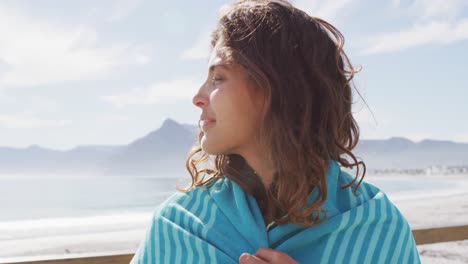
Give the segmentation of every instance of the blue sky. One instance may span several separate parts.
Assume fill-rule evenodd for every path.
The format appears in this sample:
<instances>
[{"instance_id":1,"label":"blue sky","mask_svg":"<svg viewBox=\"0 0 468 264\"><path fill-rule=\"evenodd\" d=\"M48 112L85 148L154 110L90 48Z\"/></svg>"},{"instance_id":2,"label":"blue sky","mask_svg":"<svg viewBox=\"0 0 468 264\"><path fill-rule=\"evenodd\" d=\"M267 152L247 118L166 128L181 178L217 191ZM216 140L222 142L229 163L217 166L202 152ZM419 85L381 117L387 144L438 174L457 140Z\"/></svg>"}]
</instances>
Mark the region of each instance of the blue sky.
<instances>
[{"instance_id":1,"label":"blue sky","mask_svg":"<svg viewBox=\"0 0 468 264\"><path fill-rule=\"evenodd\" d=\"M216 23L219 8L228 1L180 1L138 0L64 1L2 0L0 4L0 146L25 147L33 144L56 149L68 149L77 145L106 144L125 144L158 128L167 116L183 123L196 124L201 111L191 104L191 99L207 73L209 33ZM363 139L383 139L395 136L402 136L417 141L427 138L468 142L468 24L468 0L429 0L399 1L345 0L327 1L298 0L291 2L311 15L325 19L337 27L346 37L345 50L355 66L362 66L364 70L356 76L355 84L372 111L375 119L359 97L355 99L354 112L360 126Z\"/></svg>"}]
</instances>

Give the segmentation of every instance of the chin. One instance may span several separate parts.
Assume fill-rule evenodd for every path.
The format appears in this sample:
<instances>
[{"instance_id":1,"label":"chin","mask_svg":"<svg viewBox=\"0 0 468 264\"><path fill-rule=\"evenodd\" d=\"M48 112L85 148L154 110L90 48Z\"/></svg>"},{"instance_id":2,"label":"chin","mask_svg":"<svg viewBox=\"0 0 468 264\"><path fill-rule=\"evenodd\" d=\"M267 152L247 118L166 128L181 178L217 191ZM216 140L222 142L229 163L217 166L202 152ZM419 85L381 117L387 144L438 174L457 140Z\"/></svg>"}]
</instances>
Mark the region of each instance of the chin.
<instances>
[{"instance_id":1,"label":"chin","mask_svg":"<svg viewBox=\"0 0 468 264\"><path fill-rule=\"evenodd\" d=\"M208 154L211 155L220 155L227 154L227 152L226 148L221 146L218 144L210 144L206 139L202 139L201 146L202 150Z\"/></svg>"}]
</instances>

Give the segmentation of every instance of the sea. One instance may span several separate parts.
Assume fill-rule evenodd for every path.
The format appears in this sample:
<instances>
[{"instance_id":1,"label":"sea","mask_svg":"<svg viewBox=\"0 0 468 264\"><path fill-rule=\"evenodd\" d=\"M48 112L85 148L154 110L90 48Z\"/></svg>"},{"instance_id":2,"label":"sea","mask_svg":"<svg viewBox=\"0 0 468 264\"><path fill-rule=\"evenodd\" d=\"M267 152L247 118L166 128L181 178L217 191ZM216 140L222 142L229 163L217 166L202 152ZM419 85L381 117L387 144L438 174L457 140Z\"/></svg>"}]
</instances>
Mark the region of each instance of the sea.
<instances>
[{"instance_id":1,"label":"sea","mask_svg":"<svg viewBox=\"0 0 468 264\"><path fill-rule=\"evenodd\" d=\"M176 191L176 186L185 187L188 182L189 175L167 175L163 177L95 176L35 175L31 176L23 175L0 175L0 222L8 222L20 220L31 220L52 218L97 216L102 215L137 213L150 213L163 201ZM455 187L456 183L452 181L445 181L439 178L419 176L397 177L386 176L370 177L368 181L381 189L390 197L410 194L414 192L430 192L450 189Z\"/></svg>"}]
</instances>

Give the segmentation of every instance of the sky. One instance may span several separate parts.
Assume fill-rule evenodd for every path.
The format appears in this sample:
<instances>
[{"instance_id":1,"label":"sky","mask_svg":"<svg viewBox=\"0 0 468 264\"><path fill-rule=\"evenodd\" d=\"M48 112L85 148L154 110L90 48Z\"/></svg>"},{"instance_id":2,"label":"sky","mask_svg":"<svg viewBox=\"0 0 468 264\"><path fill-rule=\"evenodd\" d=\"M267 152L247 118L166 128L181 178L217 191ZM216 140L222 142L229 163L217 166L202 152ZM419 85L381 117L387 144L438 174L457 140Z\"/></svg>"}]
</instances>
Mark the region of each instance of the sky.
<instances>
[{"instance_id":1,"label":"sky","mask_svg":"<svg viewBox=\"0 0 468 264\"><path fill-rule=\"evenodd\" d=\"M192 104L192 98L206 77L209 51L209 33L215 27L220 7L231 1L209 0L188 1L134 0L69 1L51 0L1 0L0 5L0 146L22 148L34 145L60 150L70 149L78 145L124 145L157 129L167 117L182 123L197 125L201 110ZM290 0L294 5L312 15L326 20L339 29L346 39L344 49L354 66L361 66L362 70L355 78L355 85L363 99L356 94L352 111L361 129L361 139L385 139L397 136L413 140L436 139L468 143L468 0L390 0L384 1L362 0Z\"/></svg>"}]
</instances>

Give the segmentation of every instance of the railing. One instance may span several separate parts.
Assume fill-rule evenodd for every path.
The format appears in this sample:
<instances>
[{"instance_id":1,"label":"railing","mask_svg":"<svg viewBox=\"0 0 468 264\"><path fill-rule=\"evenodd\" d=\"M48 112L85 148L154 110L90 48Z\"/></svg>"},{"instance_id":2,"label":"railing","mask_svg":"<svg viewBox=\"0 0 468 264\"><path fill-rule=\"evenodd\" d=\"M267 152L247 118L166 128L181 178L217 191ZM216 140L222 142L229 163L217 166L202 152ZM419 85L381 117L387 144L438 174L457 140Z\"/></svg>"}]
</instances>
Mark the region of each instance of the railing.
<instances>
[{"instance_id":1,"label":"railing","mask_svg":"<svg viewBox=\"0 0 468 264\"><path fill-rule=\"evenodd\" d=\"M421 245L428 244L462 240L468 239L468 225L461 226L456 226L433 228L412 230L417 245ZM112 264L128 264L133 256L132 254L125 254L123 255L96 256L73 258L53 259L41 260L27 261L19 259L8 263L35 264Z\"/></svg>"}]
</instances>

